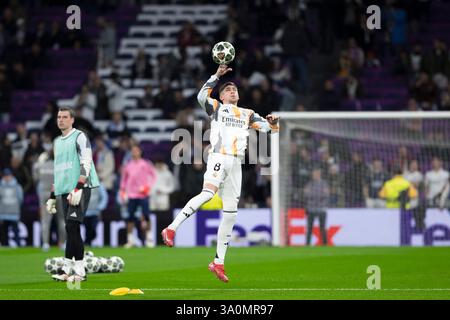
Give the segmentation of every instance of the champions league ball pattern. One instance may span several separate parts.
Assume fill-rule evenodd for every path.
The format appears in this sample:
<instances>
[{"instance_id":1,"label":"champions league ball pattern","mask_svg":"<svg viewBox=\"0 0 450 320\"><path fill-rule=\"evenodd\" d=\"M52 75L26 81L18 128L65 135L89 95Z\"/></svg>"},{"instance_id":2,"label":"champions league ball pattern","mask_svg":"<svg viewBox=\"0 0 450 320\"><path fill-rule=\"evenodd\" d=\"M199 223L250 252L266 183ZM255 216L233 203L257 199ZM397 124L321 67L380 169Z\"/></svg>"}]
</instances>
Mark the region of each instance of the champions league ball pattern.
<instances>
[{"instance_id":1,"label":"champions league ball pattern","mask_svg":"<svg viewBox=\"0 0 450 320\"><path fill-rule=\"evenodd\" d=\"M85 269L88 274L103 272L108 273L115 273L123 271L125 265L124 261L121 257L115 256L105 258L103 257L95 257L91 250L85 253L83 261ZM44 265L44 269L47 273L52 274L58 274L63 272L62 269L64 265L65 257L53 257L45 260Z\"/></svg>"},{"instance_id":2,"label":"champions league ball pattern","mask_svg":"<svg viewBox=\"0 0 450 320\"><path fill-rule=\"evenodd\" d=\"M218 64L227 64L231 63L234 59L235 55L235 50L232 44L228 42L224 41L215 44L212 50L212 57L214 62Z\"/></svg>"}]
</instances>

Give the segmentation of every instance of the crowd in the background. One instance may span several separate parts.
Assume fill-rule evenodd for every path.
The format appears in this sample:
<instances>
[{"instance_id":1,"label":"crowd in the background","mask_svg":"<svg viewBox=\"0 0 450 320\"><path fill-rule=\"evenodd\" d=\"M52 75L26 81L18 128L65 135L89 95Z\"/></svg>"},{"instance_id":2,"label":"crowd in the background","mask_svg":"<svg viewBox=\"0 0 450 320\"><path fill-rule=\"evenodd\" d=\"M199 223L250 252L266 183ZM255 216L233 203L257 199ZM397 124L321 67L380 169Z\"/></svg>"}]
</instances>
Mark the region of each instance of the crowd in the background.
<instances>
[{"instance_id":1,"label":"crowd in the background","mask_svg":"<svg viewBox=\"0 0 450 320\"><path fill-rule=\"evenodd\" d=\"M446 207L448 201L443 190L450 185L448 170L450 155L447 149L433 148L423 149L420 154L412 154L409 147L403 146L398 146L397 153L388 158L382 155L389 151L380 146L378 152L369 156L362 152L349 150L349 143L336 143L324 138L316 142L303 132L298 132L298 141L291 144L292 168L292 176L289 185L299 192L292 192L291 207L305 207L310 197L305 192L313 179L314 171L319 171L320 178L327 184L328 195L322 207L335 207L346 208L353 207L386 208L386 200L380 192L386 182L394 177L400 169L402 176L412 184L419 192L418 202L427 207ZM445 198L442 203L441 195Z\"/></svg>"},{"instance_id":2,"label":"crowd in the background","mask_svg":"<svg viewBox=\"0 0 450 320\"><path fill-rule=\"evenodd\" d=\"M218 41L229 41L238 49L233 67L232 79L239 85L240 105L254 109L263 116L273 111L342 110L343 101L363 98L368 90L359 79L364 68L378 68L389 58L394 58L393 71L405 77L405 86L409 85L409 98L405 110L447 110L450 106L450 64L446 43L437 39L431 48L408 43L408 36L418 34L429 13L430 1L381 1L383 25L388 27L379 32L368 30L365 21L368 1L349 0L323 1L306 0L288 1L228 1L227 17L214 34L202 35L191 22L182 26L177 36L177 47L172 53L158 56L155 63L143 50L137 50L128 79L121 77L113 65L119 40L115 34L113 21L98 18L98 39L87 39L82 32L69 32L58 22L41 22L31 25L27 12L28 4L18 0L0 2L0 113L6 123L10 117L12 91L33 89L33 71L47 63L45 52L59 48L76 48L95 45L99 50L97 66L112 68L110 79L102 79L94 69L86 77L86 81L74 97L76 114L75 126L86 132L93 143L94 159L101 181L117 211L121 168L130 160L131 147L137 144L128 127L123 105L126 80L146 79L157 85L145 85L143 96L137 102L137 107L144 109L162 109L162 119L175 119L178 127L192 130L197 92L217 67L211 59L211 46ZM380 183L391 177L391 164L376 159L368 164L358 152L348 157L349 169L342 173L339 159L325 141L319 148L319 161L312 161L312 148L298 146L294 186L306 186L310 182L315 166L319 164L320 174L314 176L328 183L330 191L330 206L376 206L381 202L374 196ZM14 177L25 196L36 193L40 179L35 165L51 158L44 156L52 149L52 141L59 133L56 123L57 103L50 100L42 118L43 132L27 132L24 124L16 124L16 139L11 141L4 132L0 138L0 166L4 176ZM148 155L143 156L152 160L160 175L173 185L170 192L163 188L164 182L156 182L149 206L165 211L182 205L201 190L205 164L173 165L166 154ZM240 207L270 206L270 176L261 175L260 165L245 164L243 168L243 187ZM326 55L338 52L334 66L324 67L327 79L319 90L314 85L308 65L315 54ZM86 1L87 7L100 15L117 7L121 1L109 5L102 1ZM426 164L408 159L404 166L405 176L412 174L416 180L426 171L418 167ZM99 119L109 121L106 132L99 132L93 123ZM412 133L421 131L420 121L405 123ZM317 93L318 98L312 104L305 104L301 97ZM189 46L199 46L202 52L196 56L188 55ZM276 45L280 48L271 55L265 51L266 45ZM304 188L300 188L294 200L302 205ZM183 94L184 88L196 89L189 97ZM142 4L148 1L130 1L125 4ZM42 5L62 4L43 0ZM203 150L206 144L194 146Z\"/></svg>"}]
</instances>

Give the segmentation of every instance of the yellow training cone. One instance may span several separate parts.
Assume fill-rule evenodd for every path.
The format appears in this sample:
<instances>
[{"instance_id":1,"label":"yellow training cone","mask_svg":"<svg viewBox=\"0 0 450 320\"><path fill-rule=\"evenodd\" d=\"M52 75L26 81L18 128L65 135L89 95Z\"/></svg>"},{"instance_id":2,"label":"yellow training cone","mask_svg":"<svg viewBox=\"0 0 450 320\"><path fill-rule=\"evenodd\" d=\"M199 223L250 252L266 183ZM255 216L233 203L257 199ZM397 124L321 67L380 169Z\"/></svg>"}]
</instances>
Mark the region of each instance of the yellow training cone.
<instances>
[{"instance_id":1,"label":"yellow training cone","mask_svg":"<svg viewBox=\"0 0 450 320\"><path fill-rule=\"evenodd\" d=\"M138 289L132 289L127 293L130 294L144 294L144 292L142 290Z\"/></svg>"},{"instance_id":2,"label":"yellow training cone","mask_svg":"<svg viewBox=\"0 0 450 320\"><path fill-rule=\"evenodd\" d=\"M113 296L122 296L128 294L130 291L130 289L125 287L121 287L123 288L118 288L111 291L109 294Z\"/></svg>"}]
</instances>

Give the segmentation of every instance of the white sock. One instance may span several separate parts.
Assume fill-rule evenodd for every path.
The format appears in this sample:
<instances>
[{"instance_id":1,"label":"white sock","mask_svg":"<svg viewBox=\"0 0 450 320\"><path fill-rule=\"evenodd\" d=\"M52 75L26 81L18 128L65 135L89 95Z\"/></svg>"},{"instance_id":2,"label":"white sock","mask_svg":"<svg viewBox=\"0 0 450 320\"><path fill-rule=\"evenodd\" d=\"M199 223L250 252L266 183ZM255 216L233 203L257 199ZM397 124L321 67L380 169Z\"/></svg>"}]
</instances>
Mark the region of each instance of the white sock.
<instances>
[{"instance_id":1,"label":"white sock","mask_svg":"<svg viewBox=\"0 0 450 320\"><path fill-rule=\"evenodd\" d=\"M170 229L176 231L179 226L188 218L197 211L200 206L212 199L214 193L209 190L203 189L201 193L189 200L185 206L178 214L172 223L167 227Z\"/></svg>"},{"instance_id":2,"label":"white sock","mask_svg":"<svg viewBox=\"0 0 450 320\"><path fill-rule=\"evenodd\" d=\"M223 212L222 220L219 226L218 232L217 243L216 257L214 260L214 264L224 264L225 257L226 253L231 237L232 232L237 216L237 212Z\"/></svg>"},{"instance_id":3,"label":"white sock","mask_svg":"<svg viewBox=\"0 0 450 320\"><path fill-rule=\"evenodd\" d=\"M74 264L74 260L66 258L64 258L64 264L62 268L63 272L68 275L71 275L72 271L73 273Z\"/></svg>"},{"instance_id":4,"label":"white sock","mask_svg":"<svg viewBox=\"0 0 450 320\"><path fill-rule=\"evenodd\" d=\"M130 243L134 243L133 233L128 233L127 236L127 242Z\"/></svg>"},{"instance_id":5,"label":"white sock","mask_svg":"<svg viewBox=\"0 0 450 320\"><path fill-rule=\"evenodd\" d=\"M149 230L146 235L146 238L147 242L152 242L152 234L151 230Z\"/></svg>"},{"instance_id":6,"label":"white sock","mask_svg":"<svg viewBox=\"0 0 450 320\"><path fill-rule=\"evenodd\" d=\"M76 274L80 276L85 277L86 274L85 271L83 260L76 260L74 264L74 271Z\"/></svg>"}]
</instances>

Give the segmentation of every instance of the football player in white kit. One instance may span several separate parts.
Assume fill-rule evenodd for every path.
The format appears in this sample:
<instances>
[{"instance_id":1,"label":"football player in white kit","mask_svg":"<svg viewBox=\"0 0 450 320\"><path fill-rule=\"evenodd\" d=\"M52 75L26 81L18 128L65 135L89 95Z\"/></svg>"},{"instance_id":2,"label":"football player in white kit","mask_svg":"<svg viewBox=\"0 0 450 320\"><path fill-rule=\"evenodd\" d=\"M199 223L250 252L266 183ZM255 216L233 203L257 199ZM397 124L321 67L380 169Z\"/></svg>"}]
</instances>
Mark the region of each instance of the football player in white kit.
<instances>
[{"instance_id":1,"label":"football player in white kit","mask_svg":"<svg viewBox=\"0 0 450 320\"><path fill-rule=\"evenodd\" d=\"M222 102L212 98L210 94L219 81L220 77L233 70L226 65L220 65L215 74L211 76L201 89L197 96L199 104L208 114L211 120L211 131L210 138L211 148L207 163L207 170L204 176L203 190L196 196L189 200L185 206L170 225L162 231L162 236L166 245L172 247L174 243L175 233L180 224L197 211L199 207L210 200L218 190L223 203L223 210L222 219L218 230L217 247L215 259L209 265L209 270L214 273L221 281L228 282L228 278L225 273L224 266L224 261L234 224L236 220L238 203L241 191L242 176L241 171L241 164L244 159L247 146L247 139L250 129L255 129L264 132L270 132L274 133L279 131L278 123L279 117L270 114L264 119L252 110L243 108L237 106L239 98L237 86L232 82L226 82L219 88L219 97Z\"/></svg>"}]
</instances>

